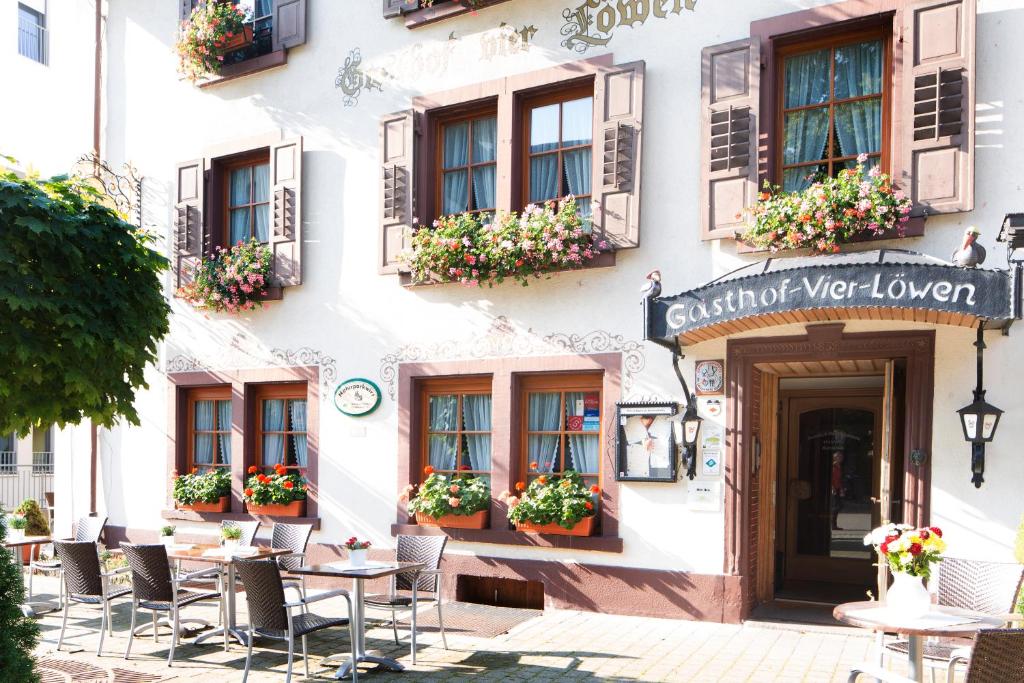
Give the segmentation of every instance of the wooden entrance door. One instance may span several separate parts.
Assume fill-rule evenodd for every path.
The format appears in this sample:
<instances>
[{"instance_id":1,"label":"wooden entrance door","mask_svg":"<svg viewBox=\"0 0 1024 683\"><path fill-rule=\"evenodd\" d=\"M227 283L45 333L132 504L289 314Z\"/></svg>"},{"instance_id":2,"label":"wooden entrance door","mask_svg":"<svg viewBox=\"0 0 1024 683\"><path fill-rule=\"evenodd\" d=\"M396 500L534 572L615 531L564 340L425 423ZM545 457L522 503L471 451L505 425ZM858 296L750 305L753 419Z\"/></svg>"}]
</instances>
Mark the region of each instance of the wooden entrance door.
<instances>
[{"instance_id":1,"label":"wooden entrance door","mask_svg":"<svg viewBox=\"0 0 1024 683\"><path fill-rule=\"evenodd\" d=\"M878 524L880 516L877 501L882 493L882 457L883 407L882 392L875 390L859 392L837 390L810 394L788 394L785 398L784 433L780 442L780 470L778 480L781 518L779 531L784 545L783 581L821 581L872 586L874 575L871 550L863 545L863 537Z\"/></svg>"}]
</instances>

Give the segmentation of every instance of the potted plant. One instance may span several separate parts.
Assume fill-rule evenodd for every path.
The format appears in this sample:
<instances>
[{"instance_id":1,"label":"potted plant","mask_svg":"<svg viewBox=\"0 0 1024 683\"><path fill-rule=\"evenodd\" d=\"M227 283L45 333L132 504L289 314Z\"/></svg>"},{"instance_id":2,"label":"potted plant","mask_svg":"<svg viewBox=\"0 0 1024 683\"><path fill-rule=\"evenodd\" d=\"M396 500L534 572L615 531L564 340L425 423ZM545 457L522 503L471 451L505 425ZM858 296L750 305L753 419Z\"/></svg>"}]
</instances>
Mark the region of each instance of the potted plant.
<instances>
[{"instance_id":1,"label":"potted plant","mask_svg":"<svg viewBox=\"0 0 1024 683\"><path fill-rule=\"evenodd\" d=\"M519 531L579 536L588 536L593 533L596 516L595 496L601 492L597 484L587 487L581 476L575 470L567 470L561 474L539 475L528 486L523 482L516 482L516 491L521 493L521 497L505 493L502 498L508 505L508 517Z\"/></svg>"},{"instance_id":2,"label":"potted plant","mask_svg":"<svg viewBox=\"0 0 1024 683\"><path fill-rule=\"evenodd\" d=\"M192 281L177 290L177 295L197 308L233 314L239 314L264 305L263 300L267 293L273 259L270 249L253 238L248 243L240 241L229 249L218 247L213 256L202 260L192 271Z\"/></svg>"},{"instance_id":3,"label":"potted plant","mask_svg":"<svg viewBox=\"0 0 1024 683\"><path fill-rule=\"evenodd\" d=\"M36 499L25 499L15 510L16 513L24 516L27 524L24 530L24 535L30 537L36 536L41 537L48 537L50 533L50 526ZM21 547L22 559L24 564L30 563L34 552L37 546L29 545Z\"/></svg>"},{"instance_id":4,"label":"potted plant","mask_svg":"<svg viewBox=\"0 0 1024 683\"><path fill-rule=\"evenodd\" d=\"M200 474L195 467L189 474L179 475L175 474L173 489L173 496L176 508L198 512L226 512L230 510L230 499L231 485L230 474L227 467L215 467L206 472Z\"/></svg>"},{"instance_id":5,"label":"potted plant","mask_svg":"<svg viewBox=\"0 0 1024 683\"><path fill-rule=\"evenodd\" d=\"M274 468L274 473L270 475L263 475L256 466L250 466L247 472L251 475L247 481L244 496L247 510L253 514L293 517L301 517L306 515L306 500L308 484L301 475L289 472L283 465L277 464Z\"/></svg>"},{"instance_id":6,"label":"potted plant","mask_svg":"<svg viewBox=\"0 0 1024 683\"><path fill-rule=\"evenodd\" d=\"M367 554L368 549L371 545L371 541L360 541L355 537L351 537L342 545L349 551L349 557L350 565L354 567L361 567L366 566Z\"/></svg>"},{"instance_id":7,"label":"potted plant","mask_svg":"<svg viewBox=\"0 0 1024 683\"><path fill-rule=\"evenodd\" d=\"M242 534L242 530L241 527L235 526L225 526L221 528L222 542L223 547L230 549L237 549L239 545Z\"/></svg>"},{"instance_id":8,"label":"potted plant","mask_svg":"<svg viewBox=\"0 0 1024 683\"><path fill-rule=\"evenodd\" d=\"M181 22L175 48L179 58L179 72L193 82L219 72L226 53L252 43L253 33L251 18L245 8L226 2L201 2L194 8L189 19Z\"/></svg>"},{"instance_id":9,"label":"potted plant","mask_svg":"<svg viewBox=\"0 0 1024 683\"><path fill-rule=\"evenodd\" d=\"M865 237L895 233L899 237L904 236L904 226L909 219L912 203L902 192L893 188L890 177L876 166L866 173L864 167L868 157L862 154L858 157L856 166L839 172L838 177L830 177L814 182L804 190L795 192L782 192L780 188L766 183L757 203L749 209L748 228L738 236L740 240L754 247L773 251L806 248L818 253L838 253L841 245Z\"/></svg>"},{"instance_id":10,"label":"potted plant","mask_svg":"<svg viewBox=\"0 0 1024 683\"><path fill-rule=\"evenodd\" d=\"M169 547L174 545L175 541L174 536L176 527L172 525L167 525L160 528L160 542L164 545Z\"/></svg>"},{"instance_id":11,"label":"potted plant","mask_svg":"<svg viewBox=\"0 0 1024 683\"><path fill-rule=\"evenodd\" d=\"M878 553L880 558L892 572L894 579L886 594L886 603L910 619L924 615L930 610L931 600L926 584L930 577L932 565L942 560L942 554L947 547L939 527L925 527L917 528L904 524L890 524L873 529L864 539L865 545L873 545Z\"/></svg>"},{"instance_id":12,"label":"potted plant","mask_svg":"<svg viewBox=\"0 0 1024 683\"><path fill-rule=\"evenodd\" d=\"M408 512L416 517L417 524L443 527L481 529L488 527L490 502L490 486L485 478L460 472L449 477L435 472L429 465L423 469L427 477L418 487L407 485L400 496L408 502Z\"/></svg>"},{"instance_id":13,"label":"potted plant","mask_svg":"<svg viewBox=\"0 0 1024 683\"><path fill-rule=\"evenodd\" d=\"M8 540L12 542L19 542L25 539L28 522L24 515L15 513L8 517L7 521L8 533Z\"/></svg>"}]
</instances>

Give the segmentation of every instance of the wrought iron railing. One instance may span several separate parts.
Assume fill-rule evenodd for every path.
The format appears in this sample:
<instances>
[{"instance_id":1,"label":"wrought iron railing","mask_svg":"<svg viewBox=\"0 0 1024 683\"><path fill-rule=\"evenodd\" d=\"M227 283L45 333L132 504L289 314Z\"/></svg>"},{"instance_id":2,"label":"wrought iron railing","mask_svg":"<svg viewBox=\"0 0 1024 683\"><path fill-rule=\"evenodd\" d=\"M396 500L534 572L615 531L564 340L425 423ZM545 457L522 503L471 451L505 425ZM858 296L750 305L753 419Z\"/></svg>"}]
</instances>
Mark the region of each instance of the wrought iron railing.
<instances>
[{"instance_id":1,"label":"wrought iron railing","mask_svg":"<svg viewBox=\"0 0 1024 683\"><path fill-rule=\"evenodd\" d=\"M49 471L35 472L36 465L4 465L0 472L0 506L9 511L19 505L25 500L30 498L36 500L40 506L45 506L45 494L53 492L54 478L51 459Z\"/></svg>"},{"instance_id":2,"label":"wrought iron railing","mask_svg":"<svg viewBox=\"0 0 1024 683\"><path fill-rule=\"evenodd\" d=\"M39 451L33 453L33 461L32 470L33 474L53 474L54 468L53 451Z\"/></svg>"},{"instance_id":3,"label":"wrought iron railing","mask_svg":"<svg viewBox=\"0 0 1024 683\"><path fill-rule=\"evenodd\" d=\"M0 451L0 475L9 474L15 474L17 461L17 453L14 451Z\"/></svg>"}]
</instances>

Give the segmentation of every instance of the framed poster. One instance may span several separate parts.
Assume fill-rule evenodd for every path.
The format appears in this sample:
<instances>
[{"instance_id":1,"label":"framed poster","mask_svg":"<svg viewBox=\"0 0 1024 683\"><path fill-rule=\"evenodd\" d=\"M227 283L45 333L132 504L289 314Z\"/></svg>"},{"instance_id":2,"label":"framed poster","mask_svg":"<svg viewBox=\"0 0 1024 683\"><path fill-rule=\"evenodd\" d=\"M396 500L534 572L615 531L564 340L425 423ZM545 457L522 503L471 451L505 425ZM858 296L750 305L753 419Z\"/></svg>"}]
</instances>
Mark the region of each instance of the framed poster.
<instances>
[{"instance_id":1,"label":"framed poster","mask_svg":"<svg viewBox=\"0 0 1024 683\"><path fill-rule=\"evenodd\" d=\"M678 405L672 402L617 403L617 442L616 481L676 482L678 474L678 453L675 424L679 421L672 419L678 412Z\"/></svg>"}]
</instances>

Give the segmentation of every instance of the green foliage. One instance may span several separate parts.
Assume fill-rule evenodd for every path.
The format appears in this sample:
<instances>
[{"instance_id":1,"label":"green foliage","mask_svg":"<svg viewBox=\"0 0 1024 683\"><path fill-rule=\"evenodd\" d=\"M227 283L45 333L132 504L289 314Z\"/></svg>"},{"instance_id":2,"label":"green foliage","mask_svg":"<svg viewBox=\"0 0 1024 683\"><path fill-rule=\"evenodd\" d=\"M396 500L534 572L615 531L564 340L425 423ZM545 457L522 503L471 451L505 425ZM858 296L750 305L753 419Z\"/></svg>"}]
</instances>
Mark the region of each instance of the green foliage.
<instances>
[{"instance_id":1,"label":"green foliage","mask_svg":"<svg viewBox=\"0 0 1024 683\"><path fill-rule=\"evenodd\" d=\"M23 514L15 513L8 518L8 524L11 529L22 531L26 530L28 526L28 520Z\"/></svg>"},{"instance_id":2,"label":"green foliage","mask_svg":"<svg viewBox=\"0 0 1024 683\"><path fill-rule=\"evenodd\" d=\"M420 228L413 233L411 252L401 255L417 281L438 280L444 282L458 282L469 286L501 283L508 276L526 286L531 278L550 272L581 267L609 246L584 227L584 220L579 217L575 198L570 196L561 202L548 201L542 206L528 205L521 214L500 212L496 215L466 213L443 217L435 221L432 228Z\"/></svg>"},{"instance_id":3,"label":"green foliage","mask_svg":"<svg viewBox=\"0 0 1024 683\"><path fill-rule=\"evenodd\" d=\"M217 503L221 497L230 495L231 487L230 473L226 467L217 467L201 474L195 470L191 473L178 476L174 479L173 488L173 496L175 501L183 505L190 505L196 502L209 503Z\"/></svg>"},{"instance_id":4,"label":"green foliage","mask_svg":"<svg viewBox=\"0 0 1024 683\"><path fill-rule=\"evenodd\" d=\"M245 484L244 497L246 502L255 505L279 504L284 505L300 500L306 500L307 481L300 475L291 473L283 466L277 465L274 473L268 476L259 472L255 466L248 468L251 475Z\"/></svg>"},{"instance_id":5,"label":"green foliage","mask_svg":"<svg viewBox=\"0 0 1024 683\"><path fill-rule=\"evenodd\" d=\"M526 487L521 498L511 497L506 498L509 507L508 518L514 522L528 522L541 525L555 523L567 529L571 529L584 518L596 514L594 498L601 490L595 485L588 488L579 473L573 470L567 470L561 474L538 476ZM523 489L523 483L519 482L516 489Z\"/></svg>"},{"instance_id":6,"label":"green foliage","mask_svg":"<svg viewBox=\"0 0 1024 683\"><path fill-rule=\"evenodd\" d=\"M25 596L20 564L15 564L10 550L3 547L3 542L6 538L6 527L3 522L4 514L0 508L0 672L5 683L35 683L40 679L34 670L34 661L32 654L39 638L39 628L34 620L24 617L20 608Z\"/></svg>"},{"instance_id":7,"label":"green foliage","mask_svg":"<svg viewBox=\"0 0 1024 683\"><path fill-rule=\"evenodd\" d=\"M243 8L227 2L201 2L193 9L190 19L182 22L176 44L176 48L179 58L179 72L193 83L208 74L219 72L224 56L224 47L231 38L243 31L244 23L251 19Z\"/></svg>"},{"instance_id":8,"label":"green foliage","mask_svg":"<svg viewBox=\"0 0 1024 683\"><path fill-rule=\"evenodd\" d=\"M240 540L242 535L242 531L241 527L235 526L225 526L221 528L222 538L226 540Z\"/></svg>"},{"instance_id":9,"label":"green foliage","mask_svg":"<svg viewBox=\"0 0 1024 683\"><path fill-rule=\"evenodd\" d=\"M168 525L161 527L160 534L162 537L173 536L176 530L176 527L172 525Z\"/></svg>"},{"instance_id":10,"label":"green foliage","mask_svg":"<svg viewBox=\"0 0 1024 683\"><path fill-rule=\"evenodd\" d=\"M840 251L839 245L861 235L880 235L895 229L901 237L904 224L908 221L912 203L902 192L893 189L888 175L881 173L877 166L866 174L863 167L868 157L861 155L855 168L842 170L837 177L824 177L800 192L782 192L780 188L766 183L757 203L750 210L750 225L742 236L743 241L757 247L775 251L788 249L807 248L820 253L832 253Z\"/></svg>"},{"instance_id":11,"label":"green foliage","mask_svg":"<svg viewBox=\"0 0 1024 683\"><path fill-rule=\"evenodd\" d=\"M263 306L262 298L267 288L273 259L270 248L254 239L246 243L240 242L229 249L218 247L215 256L202 260L193 273L193 281L178 289L178 295L190 302L193 306L218 312L239 313Z\"/></svg>"},{"instance_id":12,"label":"green foliage","mask_svg":"<svg viewBox=\"0 0 1024 683\"><path fill-rule=\"evenodd\" d=\"M169 262L150 247L151 237L118 217L88 181L61 176L45 180L23 179L10 172L0 171L0 352L4 381L0 383L0 433L17 432L24 437L35 424L76 424L86 417L99 425L112 426L119 416L138 426L139 418L133 404L135 389L147 386L143 375L146 365L157 361L157 342L168 332L168 308L159 276Z\"/></svg>"},{"instance_id":13,"label":"green foliage","mask_svg":"<svg viewBox=\"0 0 1024 683\"><path fill-rule=\"evenodd\" d=\"M426 480L418 488L417 495L408 502L408 510L411 515L420 512L436 518L449 514L460 515L470 515L490 507L490 488L487 479L478 476L465 474L455 474L450 477L435 473L431 469ZM409 497L415 489L411 485L403 491L403 497Z\"/></svg>"},{"instance_id":14,"label":"green foliage","mask_svg":"<svg viewBox=\"0 0 1024 683\"><path fill-rule=\"evenodd\" d=\"M16 513L24 515L27 522L26 535L33 536L48 536L50 532L49 524L39 505L35 499L25 499L16 509Z\"/></svg>"}]
</instances>

